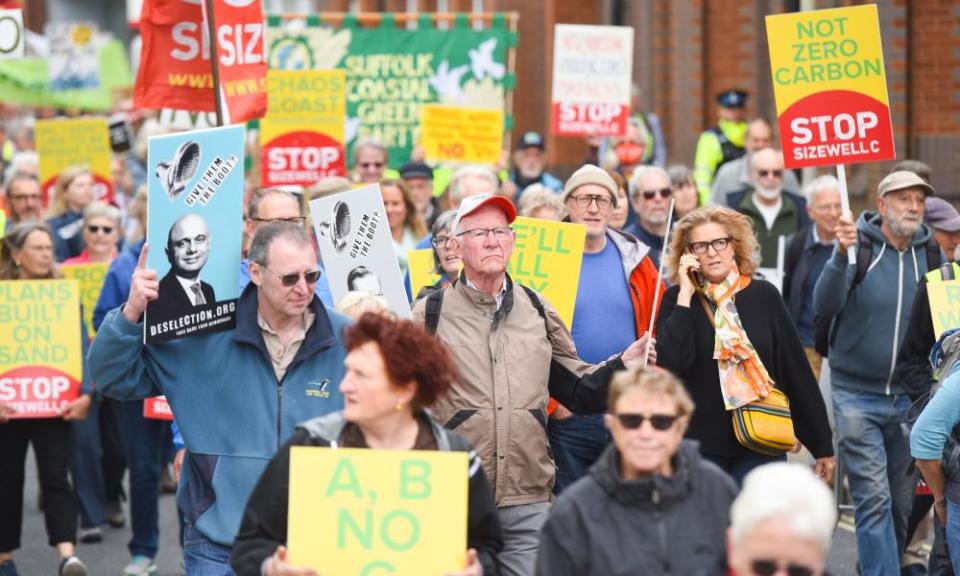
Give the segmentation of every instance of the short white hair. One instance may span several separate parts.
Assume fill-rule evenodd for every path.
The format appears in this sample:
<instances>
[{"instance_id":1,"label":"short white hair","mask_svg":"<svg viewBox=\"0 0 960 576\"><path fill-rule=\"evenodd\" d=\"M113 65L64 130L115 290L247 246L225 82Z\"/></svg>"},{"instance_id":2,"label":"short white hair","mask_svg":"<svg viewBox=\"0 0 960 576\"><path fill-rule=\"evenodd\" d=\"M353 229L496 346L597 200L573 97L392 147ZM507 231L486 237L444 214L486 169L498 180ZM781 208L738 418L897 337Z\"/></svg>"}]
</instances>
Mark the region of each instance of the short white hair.
<instances>
[{"instance_id":1,"label":"short white hair","mask_svg":"<svg viewBox=\"0 0 960 576\"><path fill-rule=\"evenodd\" d=\"M836 509L832 493L823 482L806 465L783 463L765 464L746 475L742 489L731 508L731 535L735 544L739 543L761 523L774 518L782 518L796 537L814 541L820 545L825 554L829 549L836 521Z\"/></svg>"},{"instance_id":2,"label":"short white hair","mask_svg":"<svg viewBox=\"0 0 960 576\"><path fill-rule=\"evenodd\" d=\"M547 187L539 183L535 183L525 188L519 202L518 211L518 215L526 217L530 217L533 213L542 208L551 208L555 210L557 214L561 219L566 216L566 209L558 193Z\"/></svg>"},{"instance_id":3,"label":"short white hair","mask_svg":"<svg viewBox=\"0 0 960 576\"><path fill-rule=\"evenodd\" d=\"M659 166L655 166L641 165L635 169L629 183L629 197L633 201L640 191L640 183L641 179L651 174L656 174L662 176L666 181L668 186L672 186L671 179L667 171Z\"/></svg>"},{"instance_id":4,"label":"short white hair","mask_svg":"<svg viewBox=\"0 0 960 576\"><path fill-rule=\"evenodd\" d=\"M475 178L488 181L493 187L490 193L495 195L498 190L500 183L495 173L488 167L481 165L467 165L458 169L451 178L448 190L448 196L452 206L457 207L464 196L463 184L466 179Z\"/></svg>"},{"instance_id":5,"label":"short white hair","mask_svg":"<svg viewBox=\"0 0 960 576\"><path fill-rule=\"evenodd\" d=\"M840 191L840 182L835 176L827 174L819 176L807 184L803 189L803 194L809 206L813 204L814 197L817 193L828 190Z\"/></svg>"}]
</instances>

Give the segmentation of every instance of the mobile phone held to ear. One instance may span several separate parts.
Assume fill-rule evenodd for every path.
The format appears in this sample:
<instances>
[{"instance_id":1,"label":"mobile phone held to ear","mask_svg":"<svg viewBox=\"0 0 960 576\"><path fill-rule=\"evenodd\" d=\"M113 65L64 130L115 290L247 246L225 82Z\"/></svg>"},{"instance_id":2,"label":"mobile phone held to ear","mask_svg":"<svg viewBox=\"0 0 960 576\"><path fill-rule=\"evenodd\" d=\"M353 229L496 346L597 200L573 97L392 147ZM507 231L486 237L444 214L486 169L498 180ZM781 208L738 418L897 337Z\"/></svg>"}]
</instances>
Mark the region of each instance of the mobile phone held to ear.
<instances>
[{"instance_id":1,"label":"mobile phone held to ear","mask_svg":"<svg viewBox=\"0 0 960 576\"><path fill-rule=\"evenodd\" d=\"M699 270L691 268L688 269L688 273L695 286L699 289L703 289L705 284L703 277Z\"/></svg>"}]
</instances>

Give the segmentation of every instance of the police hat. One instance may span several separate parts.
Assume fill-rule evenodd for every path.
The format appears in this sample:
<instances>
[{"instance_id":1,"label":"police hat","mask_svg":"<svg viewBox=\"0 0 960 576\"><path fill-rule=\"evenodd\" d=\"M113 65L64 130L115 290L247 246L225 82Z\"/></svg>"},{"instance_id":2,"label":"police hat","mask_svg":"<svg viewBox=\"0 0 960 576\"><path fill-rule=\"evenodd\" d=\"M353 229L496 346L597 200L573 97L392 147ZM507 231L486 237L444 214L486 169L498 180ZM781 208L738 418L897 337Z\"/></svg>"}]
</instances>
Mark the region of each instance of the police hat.
<instances>
[{"instance_id":1,"label":"police hat","mask_svg":"<svg viewBox=\"0 0 960 576\"><path fill-rule=\"evenodd\" d=\"M517 146L517 150L524 150L528 148L538 148L542 150L545 149L545 143L543 138L539 133L531 131L523 134L520 136Z\"/></svg>"},{"instance_id":2,"label":"police hat","mask_svg":"<svg viewBox=\"0 0 960 576\"><path fill-rule=\"evenodd\" d=\"M717 100L720 105L726 108L741 108L745 106L748 95L747 91L739 90L728 90L717 95Z\"/></svg>"}]
</instances>

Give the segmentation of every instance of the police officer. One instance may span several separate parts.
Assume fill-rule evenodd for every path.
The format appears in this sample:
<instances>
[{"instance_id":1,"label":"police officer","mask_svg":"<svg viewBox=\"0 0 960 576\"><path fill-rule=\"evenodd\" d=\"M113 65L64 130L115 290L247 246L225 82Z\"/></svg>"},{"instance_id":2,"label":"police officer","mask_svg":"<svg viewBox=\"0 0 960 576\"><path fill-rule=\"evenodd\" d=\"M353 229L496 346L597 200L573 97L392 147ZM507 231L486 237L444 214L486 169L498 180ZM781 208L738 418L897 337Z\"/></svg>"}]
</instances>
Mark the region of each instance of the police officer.
<instances>
[{"instance_id":1,"label":"police officer","mask_svg":"<svg viewBox=\"0 0 960 576\"><path fill-rule=\"evenodd\" d=\"M720 166L730 161L738 159L745 154L744 142L747 126L745 119L745 105L749 93L742 90L733 89L717 94L718 108L718 121L717 126L712 127L701 133L697 144L694 163L694 177L701 200L701 205L709 204L711 196L711 186L713 178Z\"/></svg>"}]
</instances>

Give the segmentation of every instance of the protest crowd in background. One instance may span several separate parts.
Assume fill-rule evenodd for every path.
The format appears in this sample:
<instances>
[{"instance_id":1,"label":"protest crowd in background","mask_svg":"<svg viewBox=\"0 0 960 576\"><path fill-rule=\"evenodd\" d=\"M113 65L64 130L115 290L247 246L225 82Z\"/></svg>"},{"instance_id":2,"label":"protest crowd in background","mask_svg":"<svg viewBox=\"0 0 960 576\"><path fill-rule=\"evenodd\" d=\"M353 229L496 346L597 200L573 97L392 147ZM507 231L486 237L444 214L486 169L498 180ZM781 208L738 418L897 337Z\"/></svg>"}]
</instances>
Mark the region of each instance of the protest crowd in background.
<instances>
[{"instance_id":1,"label":"protest crowd in background","mask_svg":"<svg viewBox=\"0 0 960 576\"><path fill-rule=\"evenodd\" d=\"M553 124L515 133L500 106L510 89L504 49L483 35L467 63L404 86L428 94L404 134L368 129L342 84L361 82L338 70L294 72L260 56L260 87L215 97L210 86L144 96L158 53L145 34L135 89L117 90L105 111L53 101L31 104L0 91L0 328L0 453L0 576L18 575L24 508L41 506L60 575L83 576L108 531L130 524L129 560L111 574L157 575L161 508L176 506L186 575L317 575L325 551L310 538L349 552L337 567L388 572L409 565L460 575L707 574L824 575L840 503L852 503L860 574L953 574L960 566L960 317L955 280L960 272L960 217L953 202L930 183L944 158L896 158L886 132L854 160L851 147L807 146L786 118L819 97L816 86L792 107L778 95L778 117L749 116L751 93L714 78L715 125L702 127L691 157L671 157L659 117L640 106L641 88L626 75L606 94L582 89L575 43L592 37L599 62L614 62L633 46L633 30L558 28L570 42L558 45ZM851 211L847 183L843 163L886 161L887 173L869 185L872 205ZM885 81L864 89L879 105L850 120L849 133L890 130ZM181 125L158 102L186 110L192 93L210 99L202 118L214 125L213 98L224 127ZM578 141L588 155L577 165L551 165L550 133ZM616 116L598 123L560 95L589 93ZM29 444L38 471L40 502L24 500ZM221 63L216 82L238 82L237 68ZM343 38L331 34L320 39L342 58ZM385 91L365 103L399 106ZM160 7L145 0L143 27ZM363 35L355 19L339 32ZM495 93L495 105L471 100Z\"/></svg>"}]
</instances>

